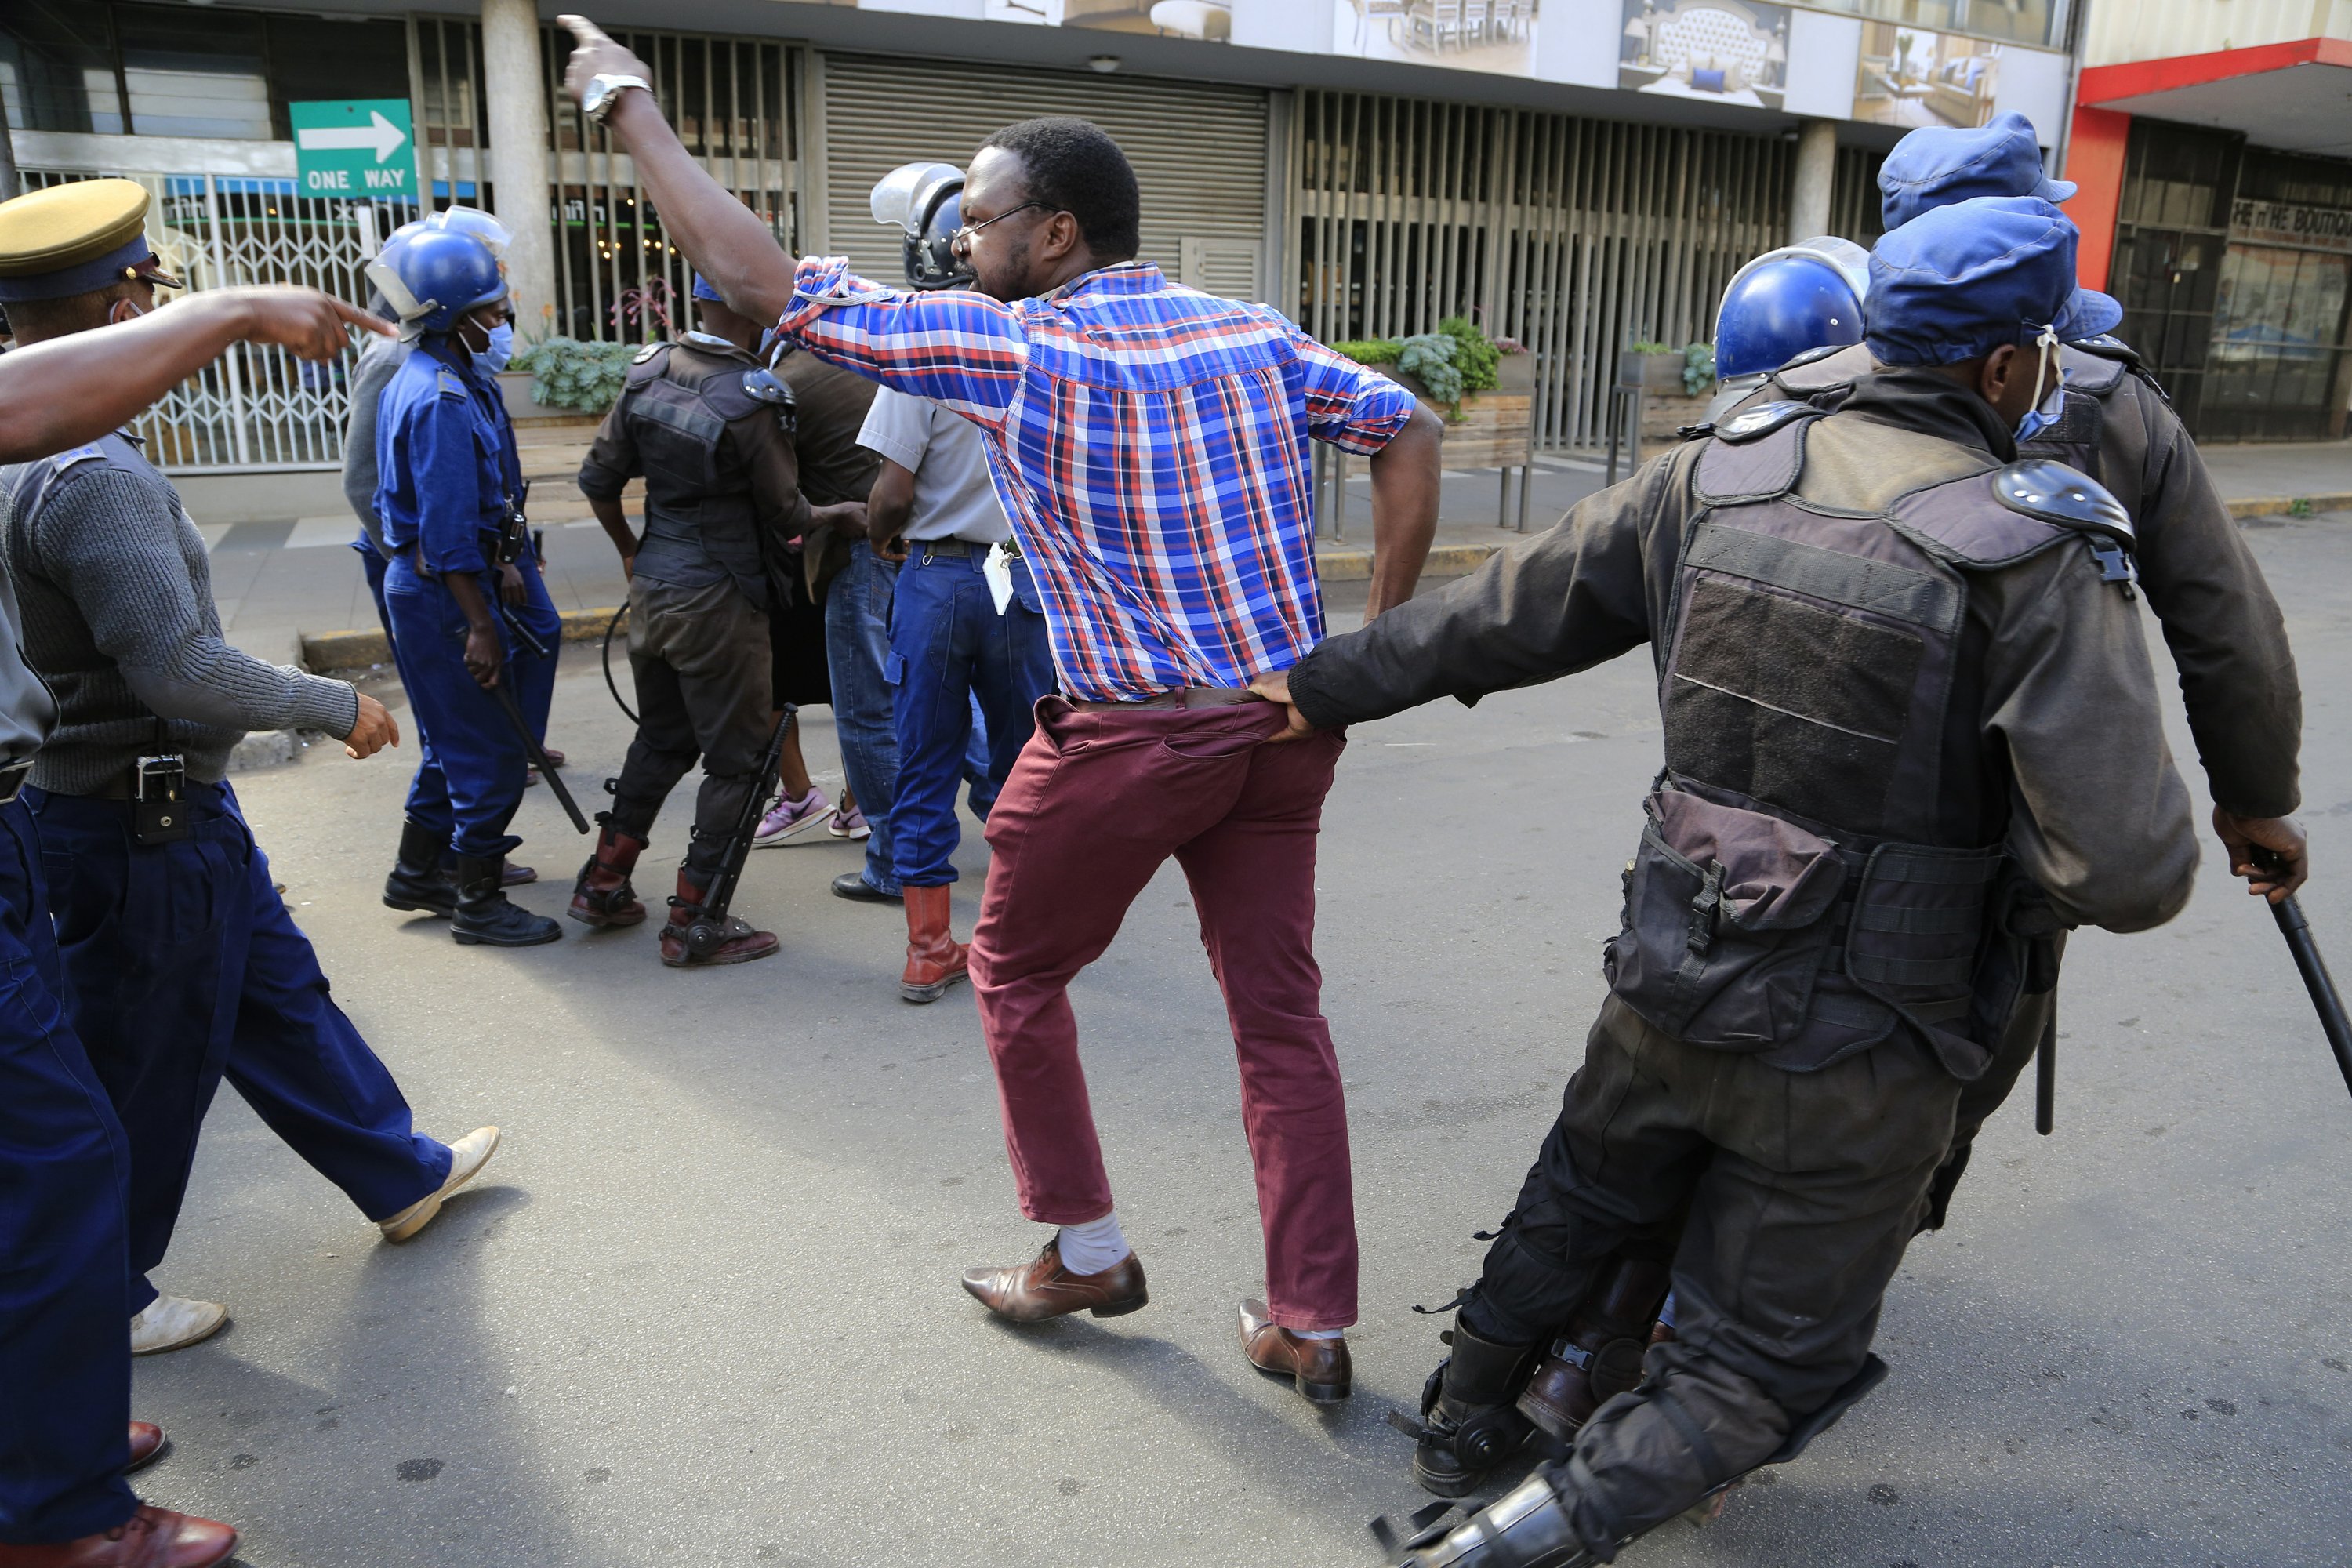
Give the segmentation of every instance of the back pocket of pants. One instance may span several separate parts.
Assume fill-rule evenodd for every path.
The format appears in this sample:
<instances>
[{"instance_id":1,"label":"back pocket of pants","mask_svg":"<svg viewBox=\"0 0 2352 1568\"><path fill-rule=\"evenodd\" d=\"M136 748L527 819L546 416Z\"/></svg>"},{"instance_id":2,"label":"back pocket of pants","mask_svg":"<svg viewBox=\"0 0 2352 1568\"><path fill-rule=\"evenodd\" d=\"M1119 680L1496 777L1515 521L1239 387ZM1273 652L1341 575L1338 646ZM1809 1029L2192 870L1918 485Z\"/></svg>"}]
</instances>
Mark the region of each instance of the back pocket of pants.
<instances>
[{"instance_id":1,"label":"back pocket of pants","mask_svg":"<svg viewBox=\"0 0 2352 1568\"><path fill-rule=\"evenodd\" d=\"M1780 818L1712 803L1685 792L1666 789L1644 803L1649 820L1627 879L1623 927L1609 947L1603 968L1613 991L1650 1024L1688 1043L1716 1048L1755 1051L1791 1034L1805 1016L1832 932L1829 915L1843 882L1845 869L1830 843Z\"/></svg>"}]
</instances>

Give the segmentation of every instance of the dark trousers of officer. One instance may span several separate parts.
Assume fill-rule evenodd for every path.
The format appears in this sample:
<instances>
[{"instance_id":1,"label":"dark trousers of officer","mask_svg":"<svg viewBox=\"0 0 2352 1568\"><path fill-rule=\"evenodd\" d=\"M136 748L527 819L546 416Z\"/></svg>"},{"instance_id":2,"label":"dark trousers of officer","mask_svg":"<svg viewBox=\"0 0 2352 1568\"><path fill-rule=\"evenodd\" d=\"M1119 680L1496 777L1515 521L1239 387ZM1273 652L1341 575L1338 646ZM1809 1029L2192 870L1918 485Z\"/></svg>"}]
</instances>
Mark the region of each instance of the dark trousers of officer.
<instances>
[{"instance_id":1,"label":"dark trousers of officer","mask_svg":"<svg viewBox=\"0 0 2352 1568\"><path fill-rule=\"evenodd\" d=\"M1907 1034L1813 1073L1788 1073L1748 1056L1691 1047L1652 1027L1612 995L1589 1035L1587 1055L1462 1317L1472 1331L1503 1343L1536 1343L1565 1323L1617 1248L1666 1233L1688 1205L1674 1265L1677 1340L1649 1351L1642 1387L1606 1405L1579 1435L1565 1489L1576 1529L1588 1545L1602 1549L1680 1513L1715 1486L1759 1464L1863 1366L1888 1284L1915 1230L1928 1180L1949 1146L1959 1085Z\"/></svg>"},{"instance_id":2,"label":"dark trousers of officer","mask_svg":"<svg viewBox=\"0 0 2352 1568\"><path fill-rule=\"evenodd\" d=\"M528 764L525 747L498 694L477 684L464 662L467 621L446 585L418 574L412 553L403 552L387 565L384 599L392 621L394 658L417 725L430 738L405 804L409 819L445 834L454 854L485 859L503 855L521 842L507 830L524 792ZM485 599L492 605L507 661L503 675L534 734L544 734L551 700L562 625L529 552L519 562L529 597L522 606L499 605L494 574L478 577ZM516 638L509 620L523 624L550 653L541 659Z\"/></svg>"},{"instance_id":3,"label":"dark trousers of officer","mask_svg":"<svg viewBox=\"0 0 2352 1568\"><path fill-rule=\"evenodd\" d=\"M448 1148L413 1131L411 1110L389 1072L333 1000L310 943L295 925L227 785L190 783L186 803L192 837L173 844L135 845L131 803L28 791L39 828L48 902L70 986L72 1019L130 1142L128 1319L157 1295L143 1276L164 1258L183 1200L204 1116L224 1075L281 1140L335 1184L372 1220L389 1216L439 1187L450 1167Z\"/></svg>"},{"instance_id":4,"label":"dark trousers of officer","mask_svg":"<svg viewBox=\"0 0 2352 1568\"><path fill-rule=\"evenodd\" d=\"M635 837L647 838L663 802L699 757L704 766L686 866L703 887L721 865L728 835L741 816L773 730L770 620L730 579L690 589L639 576L630 585L630 657L641 718L615 788L613 825Z\"/></svg>"},{"instance_id":5,"label":"dark trousers of officer","mask_svg":"<svg viewBox=\"0 0 2352 1568\"><path fill-rule=\"evenodd\" d=\"M138 1503L124 1479L131 1386L125 1209L131 1162L124 1133L62 1005L65 984L47 909L38 842L31 817L22 802L0 806L0 1542L62 1542L111 1529L131 1516Z\"/></svg>"},{"instance_id":6,"label":"dark trousers of officer","mask_svg":"<svg viewBox=\"0 0 2352 1568\"><path fill-rule=\"evenodd\" d=\"M958 879L951 858L961 838L955 797L965 773L976 696L991 748L984 785L974 785L975 810L992 802L1034 730L1034 706L1057 687L1044 617L1025 562L1013 564L1015 597L999 616L982 569L987 547L952 541L942 543L913 542L898 574L891 610L889 658L886 668L891 685L899 769L891 810L895 871L902 886L940 886Z\"/></svg>"},{"instance_id":7,"label":"dark trousers of officer","mask_svg":"<svg viewBox=\"0 0 2352 1568\"><path fill-rule=\"evenodd\" d=\"M352 546L362 563L363 574L381 625L390 644L394 637L391 616L384 595L384 583L388 563L385 558L373 548L363 536Z\"/></svg>"}]
</instances>

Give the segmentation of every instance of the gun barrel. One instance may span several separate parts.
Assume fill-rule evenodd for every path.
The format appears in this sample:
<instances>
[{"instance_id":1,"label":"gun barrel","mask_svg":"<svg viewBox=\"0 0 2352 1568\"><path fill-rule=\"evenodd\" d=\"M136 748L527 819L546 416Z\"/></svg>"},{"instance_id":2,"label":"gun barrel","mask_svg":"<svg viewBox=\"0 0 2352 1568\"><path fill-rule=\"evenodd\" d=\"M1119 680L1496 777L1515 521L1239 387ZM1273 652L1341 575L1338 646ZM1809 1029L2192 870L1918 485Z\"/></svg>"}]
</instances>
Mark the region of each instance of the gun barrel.
<instances>
[{"instance_id":1,"label":"gun barrel","mask_svg":"<svg viewBox=\"0 0 2352 1568\"><path fill-rule=\"evenodd\" d=\"M2311 998L2348 1090L2352 1090L2352 1022L2315 942L2307 920L2296 899L2291 896L2271 906L2273 915Z\"/></svg>"}]
</instances>

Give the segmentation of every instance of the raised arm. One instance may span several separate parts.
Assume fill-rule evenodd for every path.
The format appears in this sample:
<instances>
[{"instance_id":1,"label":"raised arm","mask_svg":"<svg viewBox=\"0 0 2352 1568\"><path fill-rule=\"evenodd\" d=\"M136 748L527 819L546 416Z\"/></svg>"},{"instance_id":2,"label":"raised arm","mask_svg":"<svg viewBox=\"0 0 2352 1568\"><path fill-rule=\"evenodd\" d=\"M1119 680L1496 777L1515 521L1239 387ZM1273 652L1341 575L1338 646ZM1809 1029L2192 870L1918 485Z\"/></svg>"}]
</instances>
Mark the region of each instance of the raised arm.
<instances>
[{"instance_id":1,"label":"raised arm","mask_svg":"<svg viewBox=\"0 0 2352 1568\"><path fill-rule=\"evenodd\" d=\"M734 310L756 321L774 321L791 307L793 297L793 264L765 223L707 174L687 151L647 89L625 91L603 123L631 157L637 180L658 214L667 236ZM657 76L651 68L583 16L566 15L557 18L576 40L566 70L564 92L578 102L593 76L635 76L651 82Z\"/></svg>"},{"instance_id":2,"label":"raised arm","mask_svg":"<svg viewBox=\"0 0 2352 1568\"><path fill-rule=\"evenodd\" d=\"M314 289L274 287L224 289L197 295L138 320L52 340L0 355L0 462L30 461L88 443L130 421L237 341L283 346L305 359L329 361L349 349L347 328L389 335L388 324Z\"/></svg>"}]
</instances>

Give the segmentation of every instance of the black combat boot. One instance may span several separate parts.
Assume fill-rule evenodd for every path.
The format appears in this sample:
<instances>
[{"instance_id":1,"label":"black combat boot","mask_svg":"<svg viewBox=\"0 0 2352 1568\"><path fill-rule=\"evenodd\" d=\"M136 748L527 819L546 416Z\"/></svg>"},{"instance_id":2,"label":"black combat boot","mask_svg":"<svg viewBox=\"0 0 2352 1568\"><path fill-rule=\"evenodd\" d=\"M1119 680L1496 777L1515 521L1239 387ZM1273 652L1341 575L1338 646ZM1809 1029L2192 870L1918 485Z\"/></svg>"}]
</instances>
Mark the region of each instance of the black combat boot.
<instances>
[{"instance_id":1,"label":"black combat boot","mask_svg":"<svg viewBox=\"0 0 2352 1568\"><path fill-rule=\"evenodd\" d=\"M1466 1328L1458 1314L1450 1336L1451 1354L1430 1377L1423 1397L1423 1425L1413 1463L1414 1477L1425 1489L1441 1498L1459 1498L1475 1489L1487 1473L1509 1458L1528 1436L1530 1425L1513 1408L1534 1358L1535 1346L1498 1344L1483 1340Z\"/></svg>"},{"instance_id":2,"label":"black combat boot","mask_svg":"<svg viewBox=\"0 0 2352 1568\"><path fill-rule=\"evenodd\" d=\"M503 890L504 857L485 858L460 857L457 863L457 906L449 931L458 943L520 947L559 941L562 931L554 919L530 913L509 900Z\"/></svg>"},{"instance_id":3,"label":"black combat boot","mask_svg":"<svg viewBox=\"0 0 2352 1568\"><path fill-rule=\"evenodd\" d=\"M446 919L457 913L458 897L455 882L440 868L446 835L412 820L404 820L395 866L387 879L382 901L394 910L428 912Z\"/></svg>"}]
</instances>

